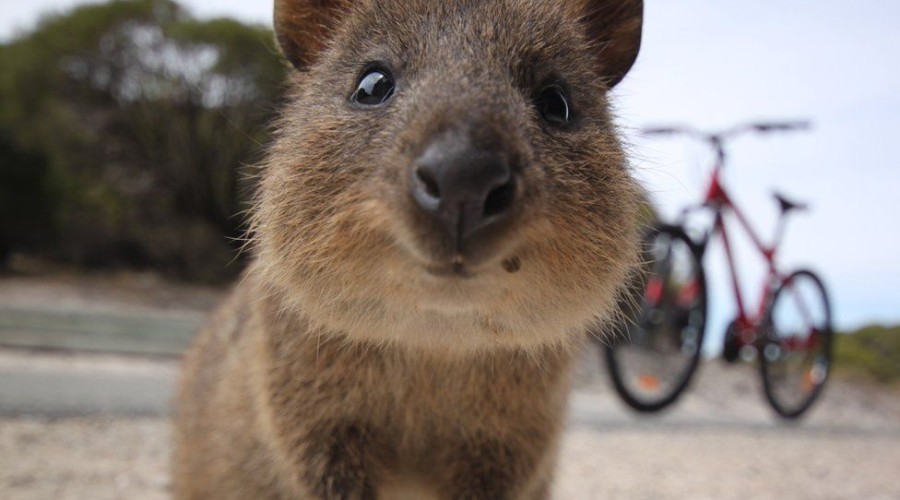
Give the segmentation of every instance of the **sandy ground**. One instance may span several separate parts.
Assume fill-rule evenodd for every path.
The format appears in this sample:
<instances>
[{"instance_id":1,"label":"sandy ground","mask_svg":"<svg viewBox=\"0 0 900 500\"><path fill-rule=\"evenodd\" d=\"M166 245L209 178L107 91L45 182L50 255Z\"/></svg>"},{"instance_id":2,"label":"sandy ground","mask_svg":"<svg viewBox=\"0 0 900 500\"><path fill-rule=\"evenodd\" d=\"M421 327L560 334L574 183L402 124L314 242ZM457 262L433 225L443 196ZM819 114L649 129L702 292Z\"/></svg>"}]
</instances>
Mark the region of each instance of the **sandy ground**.
<instances>
[{"instance_id":1,"label":"sandy ground","mask_svg":"<svg viewBox=\"0 0 900 500\"><path fill-rule=\"evenodd\" d=\"M703 366L695 387L678 406L658 417L640 417L625 410L610 390L597 364L586 364L572 400L570 421L564 438L554 493L555 499L743 499L747 498L832 499L900 499L900 396L842 380L835 380L808 418L797 424L784 424L773 416L756 390L755 372L746 368L723 368L718 362ZM168 498L168 459L171 431L168 418L101 415L55 418L33 416L0 418L0 498L13 500L76 499L159 499ZM178 366L174 360L131 360L117 356L81 356L0 352L0 367L29 367L38 373L72 364L72 375L100 374L105 377L153 375L169 386Z\"/></svg>"},{"instance_id":2,"label":"sandy ground","mask_svg":"<svg viewBox=\"0 0 900 500\"><path fill-rule=\"evenodd\" d=\"M900 470L900 442L897 437L839 435L835 436L754 429L684 427L672 428L575 426L565 435L554 498L561 499L625 498L630 499L772 499L900 499L896 470ZM146 500L168 498L167 456L169 451L170 425L165 419L80 418L52 421L24 419L0 421L0 487L5 499L123 499Z\"/></svg>"},{"instance_id":3,"label":"sandy ground","mask_svg":"<svg viewBox=\"0 0 900 500\"><path fill-rule=\"evenodd\" d=\"M561 449L554 499L900 499L900 393L839 377L831 381L823 397L807 418L796 424L781 423L771 413L760 394L757 374L750 367L725 367L719 362L706 363L692 389L674 409L654 417L638 417L624 408L610 389L596 354L588 351L572 399L571 416ZM177 360L0 350L0 376L7 378L14 374L39 381L33 390L0 380L0 499L168 499L171 425L165 415L165 404L177 371ZM156 297L148 302L139 287L117 293L115 284L93 284L88 292L78 283L55 283L51 288L24 280L12 287L9 280L0 281L0 304L13 302L33 305L50 297L59 307L124 307L205 311L220 294L213 290L178 289L154 293ZM122 407L100 405L97 412L83 412L82 416L47 416L40 408L13 417L8 401L18 402L37 393L52 394L51 384L72 394L62 382L88 384L76 399L88 406L98 390L91 380L115 381L130 380L129 377L156 388L142 397L157 398L158 416L127 416ZM77 415L77 411L64 410L60 415ZM63 401L38 401L42 406Z\"/></svg>"}]
</instances>

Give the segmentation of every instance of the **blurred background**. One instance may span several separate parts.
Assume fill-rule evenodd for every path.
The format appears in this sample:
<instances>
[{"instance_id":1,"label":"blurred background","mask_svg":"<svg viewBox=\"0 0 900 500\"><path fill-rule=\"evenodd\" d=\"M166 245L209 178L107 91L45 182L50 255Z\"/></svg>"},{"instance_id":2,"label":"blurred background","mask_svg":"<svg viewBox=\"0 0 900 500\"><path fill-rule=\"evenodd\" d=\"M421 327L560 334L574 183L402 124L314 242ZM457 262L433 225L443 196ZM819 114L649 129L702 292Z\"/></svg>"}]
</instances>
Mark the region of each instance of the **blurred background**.
<instances>
[{"instance_id":1,"label":"blurred background","mask_svg":"<svg viewBox=\"0 0 900 500\"><path fill-rule=\"evenodd\" d=\"M181 281L220 283L234 278L243 262L239 252L252 169L268 137L267 125L281 98L284 69L270 36L271 3L233 0L94 4L72 0L10 2L0 23L2 58L0 125L0 218L0 257L5 267L27 266L31 258L86 269L147 269ZM635 132L646 125L685 124L712 131L755 119L810 119L812 132L762 137L745 136L730 144L730 161L725 180L764 236L773 227L777 208L768 195L775 188L811 204L814 211L792 220L782 254L784 264L805 264L824 272L835 295L836 319L841 330L851 330L872 322L900 323L900 296L891 289L900 278L895 194L900 190L900 175L893 147L900 138L896 117L900 110L898 40L893 28L900 7L890 0L853 6L840 1L796 2L787 7L773 1L720 5L692 2L674 4L648 1L642 53L632 73L616 91L617 114L630 140L635 170L665 219L703 195L708 162L703 146L687 140L647 140ZM747 267L746 275L756 277L758 268Z\"/></svg>"},{"instance_id":2,"label":"blurred background","mask_svg":"<svg viewBox=\"0 0 900 500\"><path fill-rule=\"evenodd\" d=\"M101 3L72 0L4 1L0 27L0 446L0 492L6 498L155 498L166 493L166 411L177 358L193 332L244 266L245 213L254 183L253 167L270 138L269 124L284 97L285 66L271 37L271 0L135 0ZM712 131L753 120L810 120L811 131L759 137L743 136L730 143L724 183L764 238L773 233L778 209L770 194L774 189L811 205L811 211L791 217L780 257L783 267L810 266L823 276L831 293L837 330L837 379L807 423L798 447L776 452L782 456L805 457L802 446L846 434L862 440L844 442L824 456L845 457L866 446L882 446L887 462L855 461L862 468L854 487L829 464L805 462L800 475L819 486L768 485L783 490L754 490L759 474L781 471L764 457L749 457L733 479L738 488L711 489L709 476L671 464L698 442L682 433L736 428L737 436L707 435L711 449L783 444L784 434L763 431L774 427L754 386L756 374L723 369L716 363L726 325L734 315L723 256L716 247L708 257L711 316L704 350L709 358L692 393L661 420L643 421L621 408L605 387L597 356L587 358L574 404L574 429L565 446L558 498L625 497L681 498L708 495L718 498L813 497L824 488L839 498L897 498L900 490L882 481L878 473L900 465L900 295L893 288L900 279L899 159L893 148L900 143L900 31L900 3L889 0L855 3L833 0L722 2L647 0L642 52L632 72L615 91L616 114L628 141L634 168L662 219L673 220L681 208L702 198L711 157L705 147L688 139L649 139L638 132L647 125L688 125ZM661 477L697 477L686 486L662 481L657 491L640 480L598 485L584 462L628 475L622 461L587 456L598 431L617 454L663 470ZM741 282L752 298L764 270L746 238L736 240ZM672 460L654 463L626 438L673 436ZM104 442L129 444L115 453L127 466L106 462ZM28 448L44 460L30 465L11 460ZM98 477L112 489L85 495ZM41 470L59 470L51 481L37 479Z\"/></svg>"},{"instance_id":3,"label":"blurred background","mask_svg":"<svg viewBox=\"0 0 900 500\"><path fill-rule=\"evenodd\" d=\"M3 27L0 133L2 164L0 260L14 270L36 259L86 270L151 270L172 279L219 284L234 278L243 264L239 255L250 173L241 168L256 161L268 137L267 125L281 97L284 70L267 27L226 19L198 19L174 2L138 1L85 6L58 16L45 17L32 29L21 33L10 26Z\"/></svg>"}]
</instances>

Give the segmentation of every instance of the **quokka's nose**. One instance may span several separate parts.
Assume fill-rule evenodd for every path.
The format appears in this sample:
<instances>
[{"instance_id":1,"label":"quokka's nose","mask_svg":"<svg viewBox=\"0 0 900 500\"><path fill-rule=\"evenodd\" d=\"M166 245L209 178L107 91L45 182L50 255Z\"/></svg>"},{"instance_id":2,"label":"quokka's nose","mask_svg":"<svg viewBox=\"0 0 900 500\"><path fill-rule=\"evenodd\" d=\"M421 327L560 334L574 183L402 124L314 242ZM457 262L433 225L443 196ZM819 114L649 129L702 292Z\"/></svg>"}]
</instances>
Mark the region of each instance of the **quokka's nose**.
<instances>
[{"instance_id":1,"label":"quokka's nose","mask_svg":"<svg viewBox=\"0 0 900 500\"><path fill-rule=\"evenodd\" d=\"M429 145L413 164L411 188L413 197L420 209L436 220L455 243L458 250L462 248L466 239L478 230L505 218L510 212L516 200L517 181L505 153L474 148L470 141L455 135L445 135Z\"/></svg>"}]
</instances>

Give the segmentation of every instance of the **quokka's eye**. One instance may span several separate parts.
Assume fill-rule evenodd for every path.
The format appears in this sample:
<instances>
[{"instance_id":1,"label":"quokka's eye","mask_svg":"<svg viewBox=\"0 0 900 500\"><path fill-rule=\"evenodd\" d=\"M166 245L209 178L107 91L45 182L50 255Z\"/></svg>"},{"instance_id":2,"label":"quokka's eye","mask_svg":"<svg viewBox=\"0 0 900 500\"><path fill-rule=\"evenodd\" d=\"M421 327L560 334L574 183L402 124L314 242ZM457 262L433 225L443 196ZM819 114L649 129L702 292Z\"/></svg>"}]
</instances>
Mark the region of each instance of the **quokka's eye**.
<instances>
[{"instance_id":1,"label":"quokka's eye","mask_svg":"<svg viewBox=\"0 0 900 500\"><path fill-rule=\"evenodd\" d=\"M393 79L388 71L383 69L370 69L360 79L354 92L351 97L352 102L365 106L380 106L387 102L393 94L395 85Z\"/></svg>"},{"instance_id":2,"label":"quokka's eye","mask_svg":"<svg viewBox=\"0 0 900 500\"><path fill-rule=\"evenodd\" d=\"M564 126L569 124L572 119L568 96L562 87L554 84L543 88L537 96L535 102L538 110L545 121L556 126Z\"/></svg>"}]
</instances>

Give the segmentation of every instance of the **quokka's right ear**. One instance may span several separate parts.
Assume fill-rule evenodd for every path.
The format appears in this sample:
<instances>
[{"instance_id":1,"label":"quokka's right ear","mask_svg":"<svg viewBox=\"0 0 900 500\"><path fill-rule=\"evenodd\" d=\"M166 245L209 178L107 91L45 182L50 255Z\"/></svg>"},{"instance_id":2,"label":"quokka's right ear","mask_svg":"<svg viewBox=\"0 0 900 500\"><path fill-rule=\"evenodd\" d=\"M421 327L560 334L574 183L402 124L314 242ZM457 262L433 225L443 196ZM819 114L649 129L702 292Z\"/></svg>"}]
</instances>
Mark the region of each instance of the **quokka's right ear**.
<instances>
[{"instance_id":1,"label":"quokka's right ear","mask_svg":"<svg viewBox=\"0 0 900 500\"><path fill-rule=\"evenodd\" d=\"M303 69L313 63L318 55L325 46L342 14L348 6L349 0L275 0L274 9L274 27L277 40L286 58L298 69Z\"/></svg>"}]
</instances>

